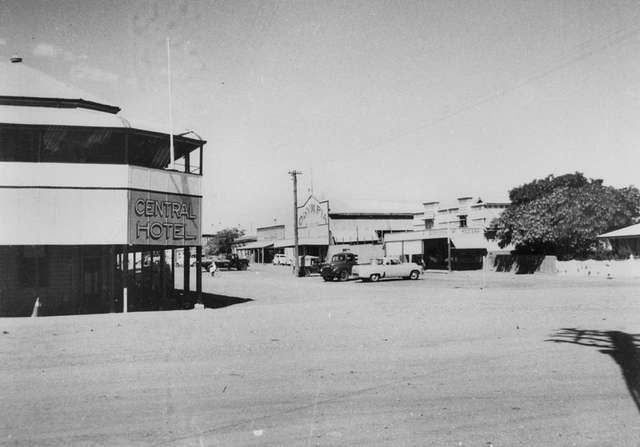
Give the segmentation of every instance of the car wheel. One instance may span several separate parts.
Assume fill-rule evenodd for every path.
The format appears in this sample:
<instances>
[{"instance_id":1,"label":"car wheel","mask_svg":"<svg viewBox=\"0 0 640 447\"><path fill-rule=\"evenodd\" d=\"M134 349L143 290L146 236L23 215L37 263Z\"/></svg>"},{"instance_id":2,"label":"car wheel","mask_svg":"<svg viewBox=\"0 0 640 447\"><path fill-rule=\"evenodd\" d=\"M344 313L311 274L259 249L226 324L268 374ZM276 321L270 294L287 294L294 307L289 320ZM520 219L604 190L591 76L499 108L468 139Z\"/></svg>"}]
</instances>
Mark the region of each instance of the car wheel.
<instances>
[{"instance_id":1,"label":"car wheel","mask_svg":"<svg viewBox=\"0 0 640 447\"><path fill-rule=\"evenodd\" d=\"M339 277L339 281L347 281L349 277L349 272L345 270L344 270L340 272Z\"/></svg>"},{"instance_id":2,"label":"car wheel","mask_svg":"<svg viewBox=\"0 0 640 447\"><path fill-rule=\"evenodd\" d=\"M380 279L380 275L378 274L372 274L371 276L370 274L369 280L372 282L376 282Z\"/></svg>"},{"instance_id":3,"label":"car wheel","mask_svg":"<svg viewBox=\"0 0 640 447\"><path fill-rule=\"evenodd\" d=\"M419 271L415 270L411 271L409 278L412 280L417 280L419 277Z\"/></svg>"}]
</instances>

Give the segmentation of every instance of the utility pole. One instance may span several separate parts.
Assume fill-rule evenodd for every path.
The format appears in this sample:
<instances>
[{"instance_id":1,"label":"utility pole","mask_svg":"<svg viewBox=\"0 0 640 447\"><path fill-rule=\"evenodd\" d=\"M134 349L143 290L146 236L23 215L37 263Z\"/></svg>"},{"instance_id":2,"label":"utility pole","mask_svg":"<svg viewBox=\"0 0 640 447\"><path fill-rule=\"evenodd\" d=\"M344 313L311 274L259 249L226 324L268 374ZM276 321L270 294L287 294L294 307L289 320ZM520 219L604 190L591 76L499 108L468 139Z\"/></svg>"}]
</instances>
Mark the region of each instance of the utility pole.
<instances>
[{"instance_id":1,"label":"utility pole","mask_svg":"<svg viewBox=\"0 0 640 447\"><path fill-rule=\"evenodd\" d=\"M296 170L292 170L288 172L291 175L293 183L293 199L294 221L293 230L294 228L294 275L297 275L299 270L298 247L298 209L297 202L297 175L301 175L303 173Z\"/></svg>"}]
</instances>

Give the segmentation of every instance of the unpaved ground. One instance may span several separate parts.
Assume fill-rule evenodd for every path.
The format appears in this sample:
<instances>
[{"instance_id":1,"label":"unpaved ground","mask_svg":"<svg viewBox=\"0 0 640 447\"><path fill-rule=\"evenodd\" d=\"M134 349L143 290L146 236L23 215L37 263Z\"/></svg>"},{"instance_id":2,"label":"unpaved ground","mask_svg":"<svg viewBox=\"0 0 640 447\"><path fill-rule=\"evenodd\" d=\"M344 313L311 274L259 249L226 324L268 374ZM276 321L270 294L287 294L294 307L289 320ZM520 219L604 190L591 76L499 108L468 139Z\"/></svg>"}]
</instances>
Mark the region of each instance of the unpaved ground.
<instances>
[{"instance_id":1,"label":"unpaved ground","mask_svg":"<svg viewBox=\"0 0 640 447\"><path fill-rule=\"evenodd\" d=\"M640 281L588 280L502 274L487 274L485 289L479 273L431 274L418 281L325 283L319 278L293 278L286 267L253 267L248 272L220 272L204 279L204 290L226 295L253 298L251 302L214 310L137 313L27 319L0 319L0 445L175 445L179 446L294 445L536 446L640 446L640 412L631 394L640 395L640 357L633 334L640 333Z\"/></svg>"}]
</instances>

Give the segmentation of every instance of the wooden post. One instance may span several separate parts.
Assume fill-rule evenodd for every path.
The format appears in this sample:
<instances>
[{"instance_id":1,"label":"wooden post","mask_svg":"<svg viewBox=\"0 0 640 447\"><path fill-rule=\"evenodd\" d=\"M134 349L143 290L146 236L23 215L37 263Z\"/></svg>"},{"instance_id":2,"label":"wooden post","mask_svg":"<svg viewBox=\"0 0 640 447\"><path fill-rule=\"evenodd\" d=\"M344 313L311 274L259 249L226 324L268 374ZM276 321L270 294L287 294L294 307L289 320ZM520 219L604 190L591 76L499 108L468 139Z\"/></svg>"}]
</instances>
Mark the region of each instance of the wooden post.
<instances>
[{"instance_id":1,"label":"wooden post","mask_svg":"<svg viewBox=\"0 0 640 447\"><path fill-rule=\"evenodd\" d=\"M485 254L482 259L482 284L481 289L485 289L486 287L486 261L487 257Z\"/></svg>"},{"instance_id":2,"label":"wooden post","mask_svg":"<svg viewBox=\"0 0 640 447\"><path fill-rule=\"evenodd\" d=\"M112 313L116 311L115 306L115 267L116 261L115 248L113 245L109 247L108 272L109 296L110 302L109 311Z\"/></svg>"},{"instance_id":3,"label":"wooden post","mask_svg":"<svg viewBox=\"0 0 640 447\"><path fill-rule=\"evenodd\" d=\"M159 263L160 271L160 277L161 299L161 307L166 310L167 292L167 284L165 271L166 265L165 247L160 250L160 259Z\"/></svg>"},{"instance_id":4,"label":"wooden post","mask_svg":"<svg viewBox=\"0 0 640 447\"><path fill-rule=\"evenodd\" d=\"M187 297L190 291L190 247L184 247L183 264L183 287L185 299Z\"/></svg>"},{"instance_id":5,"label":"wooden post","mask_svg":"<svg viewBox=\"0 0 640 447\"><path fill-rule=\"evenodd\" d=\"M128 310L128 273L129 265L128 261L129 255L128 250L128 246L124 245L122 254L123 258L122 267L122 276L123 298L123 308L122 312L127 314ZM135 258L134 260L134 270L135 268ZM135 269L134 272L135 275Z\"/></svg>"},{"instance_id":6,"label":"wooden post","mask_svg":"<svg viewBox=\"0 0 640 447\"><path fill-rule=\"evenodd\" d=\"M197 245L196 248L196 288L197 300L199 304L202 304L202 267L201 263L202 251L202 245Z\"/></svg>"},{"instance_id":7,"label":"wooden post","mask_svg":"<svg viewBox=\"0 0 640 447\"><path fill-rule=\"evenodd\" d=\"M39 305L40 285L40 260L38 256L38 246L32 246L33 259L35 263L35 289L34 287L36 301Z\"/></svg>"},{"instance_id":8,"label":"wooden post","mask_svg":"<svg viewBox=\"0 0 640 447\"><path fill-rule=\"evenodd\" d=\"M85 286L85 276L84 253L84 246L80 245L79 248L79 259L80 265L79 263L80 269L79 267L80 275L80 291L81 301L80 299L81 307L81 313L86 313L87 309L87 302Z\"/></svg>"},{"instance_id":9,"label":"wooden post","mask_svg":"<svg viewBox=\"0 0 640 447\"><path fill-rule=\"evenodd\" d=\"M170 268L171 274L170 281L170 285L172 292L172 294L175 288L175 248L171 248L171 270Z\"/></svg>"}]
</instances>

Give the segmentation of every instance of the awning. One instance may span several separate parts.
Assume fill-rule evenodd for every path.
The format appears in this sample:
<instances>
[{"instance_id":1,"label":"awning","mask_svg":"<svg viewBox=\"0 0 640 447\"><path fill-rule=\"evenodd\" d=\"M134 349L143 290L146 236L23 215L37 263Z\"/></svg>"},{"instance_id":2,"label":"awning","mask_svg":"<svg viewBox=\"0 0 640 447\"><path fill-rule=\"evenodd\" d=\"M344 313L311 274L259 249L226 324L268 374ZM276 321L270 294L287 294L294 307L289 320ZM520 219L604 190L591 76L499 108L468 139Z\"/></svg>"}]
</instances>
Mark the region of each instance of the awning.
<instances>
[{"instance_id":1,"label":"awning","mask_svg":"<svg viewBox=\"0 0 640 447\"><path fill-rule=\"evenodd\" d=\"M626 227L610 232L603 234L598 236L598 238L629 238L640 237L640 223Z\"/></svg>"},{"instance_id":2,"label":"awning","mask_svg":"<svg viewBox=\"0 0 640 447\"><path fill-rule=\"evenodd\" d=\"M328 240L324 238L300 238L298 242L298 246L328 246ZM274 248L294 247L294 239L285 239L283 240L274 241Z\"/></svg>"},{"instance_id":3,"label":"awning","mask_svg":"<svg viewBox=\"0 0 640 447\"><path fill-rule=\"evenodd\" d=\"M240 250L255 249L262 249L267 248L273 246L274 242L275 241L254 241L256 242L251 242L241 246L236 247L236 249Z\"/></svg>"},{"instance_id":4,"label":"awning","mask_svg":"<svg viewBox=\"0 0 640 447\"><path fill-rule=\"evenodd\" d=\"M390 233L385 235L385 243L396 243L420 240L432 240L436 239L445 241L449 237L454 248L465 249L486 249L489 251L498 251L511 250L512 246L500 248L497 241L486 239L483 231L473 229L470 231L461 231L458 229L453 229L449 232L445 229L433 229L420 231L397 233Z\"/></svg>"}]
</instances>

